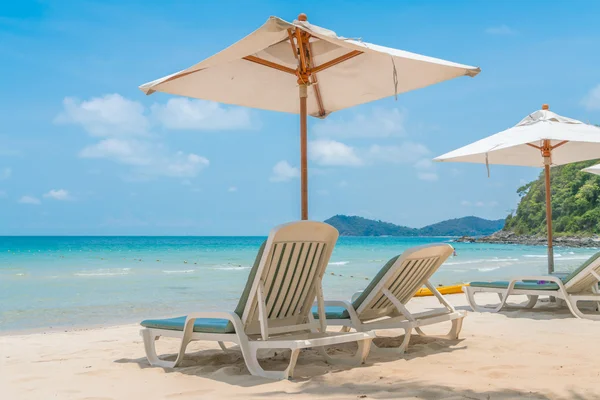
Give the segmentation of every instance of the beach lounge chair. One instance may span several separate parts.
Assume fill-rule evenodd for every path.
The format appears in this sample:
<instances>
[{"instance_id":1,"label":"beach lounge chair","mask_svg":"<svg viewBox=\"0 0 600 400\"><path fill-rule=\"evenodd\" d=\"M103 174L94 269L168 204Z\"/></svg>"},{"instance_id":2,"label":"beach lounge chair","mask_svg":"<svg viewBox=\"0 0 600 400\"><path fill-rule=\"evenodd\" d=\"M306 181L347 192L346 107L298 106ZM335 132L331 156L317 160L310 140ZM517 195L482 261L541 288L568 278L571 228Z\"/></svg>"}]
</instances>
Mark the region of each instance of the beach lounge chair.
<instances>
[{"instance_id":1,"label":"beach lounge chair","mask_svg":"<svg viewBox=\"0 0 600 400\"><path fill-rule=\"evenodd\" d=\"M188 342L199 340L217 341L222 349L226 350L224 342L232 342L239 345L247 367L251 374L274 379L285 379L292 376L300 349L315 347L331 362L361 364L368 354L374 334L362 332L355 333L327 332L325 318L317 321L312 318L311 309L316 296L320 315L325 315L321 281L332 251L338 237L338 231L328 224L309 221L302 221L282 225L273 229L265 243L261 246L238 304L234 312L196 312L183 317L169 319L145 320L140 324L145 328L140 331L144 341L147 358L151 365L172 368L181 364ZM262 349L291 349L291 357L288 367L283 371L266 371L259 365L257 352ZM182 341L175 362L162 361L156 354L155 340L162 336L178 338ZM327 356L323 346L357 341L359 348L352 358L339 359Z\"/></svg>"},{"instance_id":2,"label":"beach lounge chair","mask_svg":"<svg viewBox=\"0 0 600 400\"><path fill-rule=\"evenodd\" d=\"M583 313L577 303L581 301L589 301L596 302L596 306L600 305L600 293L598 286L600 279L600 253L596 253L569 275L561 279L555 276L525 276L516 278L509 281L483 282L471 282L469 286L462 287L473 310L481 312L499 312L507 303L508 297L512 295L524 295L528 296L528 302L521 308L533 308L536 304L539 296L548 296L563 300L572 314L578 318L600 320L600 313ZM475 300L475 293L491 293L498 293L501 302L497 306L491 307L478 305Z\"/></svg>"},{"instance_id":3,"label":"beach lounge chair","mask_svg":"<svg viewBox=\"0 0 600 400\"><path fill-rule=\"evenodd\" d=\"M429 281L431 277L453 252L452 246L445 244L434 244L414 247L389 260L369 284L365 290L354 295L352 301L325 301L325 309L328 326L342 326L342 331L353 329L360 332L373 330L396 329L403 329L405 333L403 342L397 348L379 348L373 344L373 351L378 350L401 355L407 347L413 328L420 335L425 335L421 328L425 326L452 320L452 327L446 336L452 339L458 338L466 312L456 310ZM431 291L444 308L420 313L411 313L405 306L424 284ZM314 312L314 318L320 317Z\"/></svg>"}]
</instances>

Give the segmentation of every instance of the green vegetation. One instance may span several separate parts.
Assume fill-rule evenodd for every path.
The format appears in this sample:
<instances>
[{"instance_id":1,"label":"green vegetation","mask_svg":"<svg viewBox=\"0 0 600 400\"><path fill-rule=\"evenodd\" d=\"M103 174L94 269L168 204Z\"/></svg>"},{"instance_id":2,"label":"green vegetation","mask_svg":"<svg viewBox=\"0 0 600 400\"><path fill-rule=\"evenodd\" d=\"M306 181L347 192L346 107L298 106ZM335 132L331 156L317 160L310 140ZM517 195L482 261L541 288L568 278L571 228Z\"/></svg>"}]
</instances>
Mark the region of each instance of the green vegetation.
<instances>
[{"instance_id":1,"label":"green vegetation","mask_svg":"<svg viewBox=\"0 0 600 400\"><path fill-rule=\"evenodd\" d=\"M551 188L553 216L553 232L558 235L584 235L600 234L600 176L580 171L582 169L598 163L598 160L593 160L565 165L551 168ZM516 192L522 197L515 214L509 215L506 219L504 230L513 232L519 235L546 235L545 192L544 174L542 170L539 178L519 188Z\"/></svg>"},{"instance_id":2,"label":"green vegetation","mask_svg":"<svg viewBox=\"0 0 600 400\"><path fill-rule=\"evenodd\" d=\"M472 216L444 221L418 229L401 226L390 223L377 220L372 220L356 216L337 215L325 221L337 228L341 236L461 236L465 235L474 236L487 235L502 229L505 220L498 220L492 221Z\"/></svg>"}]
</instances>

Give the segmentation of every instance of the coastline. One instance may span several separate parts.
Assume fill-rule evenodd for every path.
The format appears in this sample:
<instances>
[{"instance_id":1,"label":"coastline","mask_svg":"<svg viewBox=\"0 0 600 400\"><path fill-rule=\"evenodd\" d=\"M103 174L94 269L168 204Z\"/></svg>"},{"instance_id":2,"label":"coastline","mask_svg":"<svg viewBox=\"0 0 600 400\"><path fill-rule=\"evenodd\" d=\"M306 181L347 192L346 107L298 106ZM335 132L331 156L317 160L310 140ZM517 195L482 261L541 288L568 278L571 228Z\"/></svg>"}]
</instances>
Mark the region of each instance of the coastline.
<instances>
[{"instance_id":1,"label":"coastline","mask_svg":"<svg viewBox=\"0 0 600 400\"><path fill-rule=\"evenodd\" d=\"M249 399L254 398L287 399L291 395L300 400L319 398L338 399L372 398L499 399L599 398L597 354L600 348L597 338L600 333L600 326L596 322L576 319L565 309L556 310L551 303L542 303L534 310L510 310L498 314L468 312L459 341L414 335L404 356L372 353L364 365L351 368L326 364L316 350L303 351L299 357L294 380L274 381L250 376L239 351L234 348L224 353L213 342L193 342L188 348L188 354L181 369L165 369L148 365L137 326L129 325L60 332L0 336L1 366L0 385L6 398L31 399L100 399L166 398L183 400L225 398ZM276 369L286 366L289 352L265 353L263 361L266 367ZM413 299L408 307L416 312L439 307L435 297ZM158 343L159 352L173 355L177 350L179 341L166 339ZM458 309L468 310L464 295L447 295L446 299ZM401 340L402 331L385 331L383 341L391 344ZM427 330L428 334L443 335L448 327L441 325ZM483 302L497 302L497 295L483 295ZM341 346L335 348L338 354L349 354L351 349ZM515 302L525 301L524 296L515 296Z\"/></svg>"},{"instance_id":2,"label":"coastline","mask_svg":"<svg viewBox=\"0 0 600 400\"><path fill-rule=\"evenodd\" d=\"M454 242L461 243L478 243L501 244L513 244L535 246L547 246L547 239L545 236L527 235L518 235L512 232L503 231L499 231L487 236L478 237L470 236L464 236L454 239ZM552 238L554 246L577 248L593 248L600 247L600 237L596 236L556 236Z\"/></svg>"}]
</instances>

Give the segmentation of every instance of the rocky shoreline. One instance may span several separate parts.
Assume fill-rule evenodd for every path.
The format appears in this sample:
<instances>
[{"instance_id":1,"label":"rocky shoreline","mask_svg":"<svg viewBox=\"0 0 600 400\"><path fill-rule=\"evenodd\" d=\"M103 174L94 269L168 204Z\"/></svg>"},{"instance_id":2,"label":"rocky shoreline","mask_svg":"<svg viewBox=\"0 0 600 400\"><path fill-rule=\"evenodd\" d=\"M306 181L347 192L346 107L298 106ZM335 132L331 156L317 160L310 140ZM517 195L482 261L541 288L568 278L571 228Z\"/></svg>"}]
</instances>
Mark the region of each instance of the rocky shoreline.
<instances>
[{"instance_id":1,"label":"rocky shoreline","mask_svg":"<svg viewBox=\"0 0 600 400\"><path fill-rule=\"evenodd\" d=\"M536 245L547 245L547 239L545 236L523 235L518 235L512 232L504 231L498 231L491 235L483 237L479 237L463 236L455 240L455 242L472 243L486 243L509 244ZM581 248L588 247L600 247L600 237L596 236L592 237L564 236L554 237L554 246L575 247Z\"/></svg>"}]
</instances>

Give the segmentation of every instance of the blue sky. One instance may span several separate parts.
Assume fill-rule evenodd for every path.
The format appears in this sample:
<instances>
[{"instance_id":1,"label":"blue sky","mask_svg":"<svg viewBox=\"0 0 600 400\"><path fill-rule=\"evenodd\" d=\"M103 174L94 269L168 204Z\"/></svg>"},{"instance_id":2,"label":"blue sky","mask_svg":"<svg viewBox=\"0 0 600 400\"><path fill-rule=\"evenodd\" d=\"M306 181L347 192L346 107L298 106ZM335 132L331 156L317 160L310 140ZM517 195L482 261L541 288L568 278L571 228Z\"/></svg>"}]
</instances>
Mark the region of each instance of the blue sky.
<instances>
[{"instance_id":1,"label":"blue sky","mask_svg":"<svg viewBox=\"0 0 600 400\"><path fill-rule=\"evenodd\" d=\"M303 2L303 9L284 1L227 2L185 1L22 1L2 2L0 6L0 64L0 234L94 234L205 235L266 234L273 225L299 218L298 141L298 116L180 99L160 93L147 97L136 87L143 83L187 67L219 51L260 26L272 14L292 21L300 11L308 14L309 21L336 31L340 35L481 67L483 72L475 78L461 78L384 100L332 114L327 121L309 120L309 140L314 141L310 164L310 217L321 220L338 213L364 216L417 227L449 218L471 215L502 219L517 203L516 188L538 175L539 169L493 166L489 180L484 165L428 164L431 158L509 127L546 102L557 113L588 122L600 122L600 26L597 22L600 3L588 2L383 1L367 7L365 2ZM321 155L318 141L328 141L334 155Z\"/></svg>"}]
</instances>

